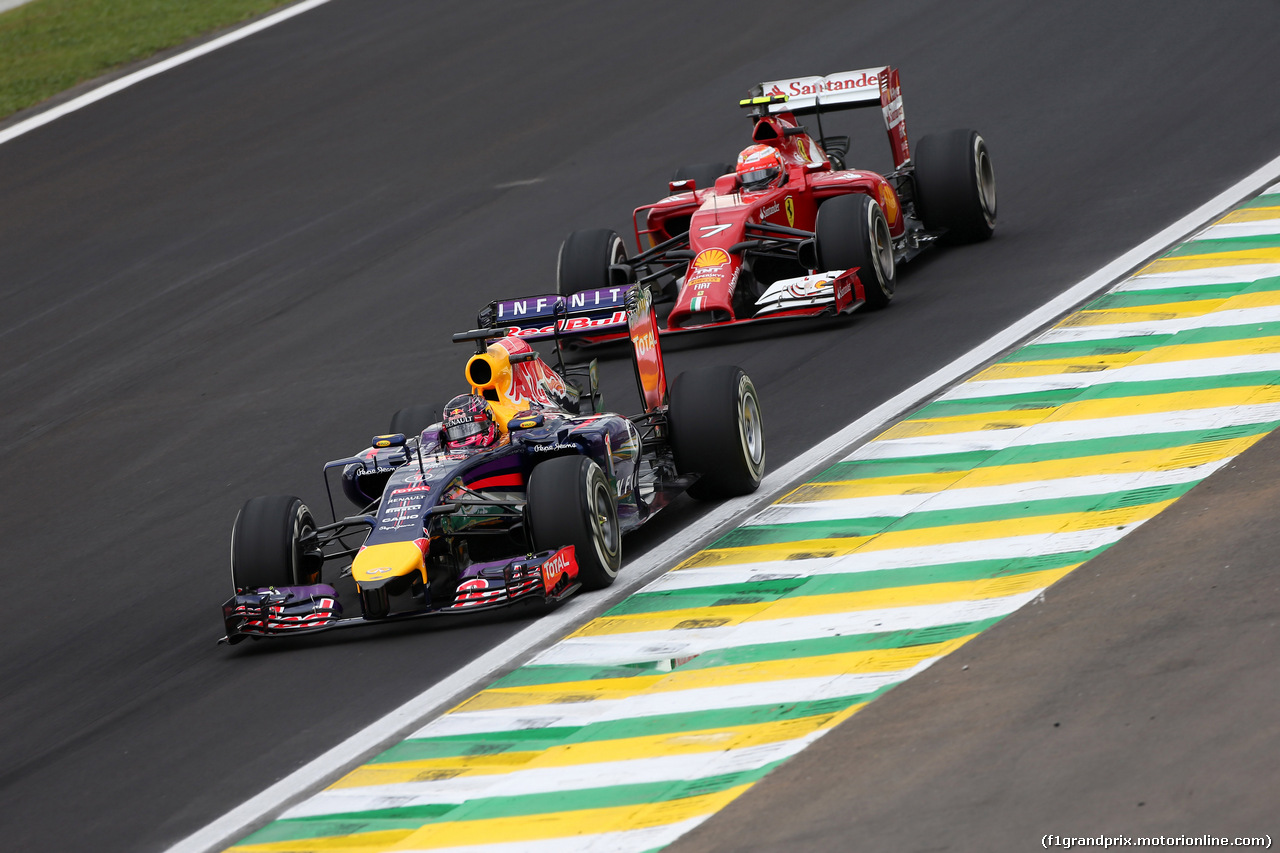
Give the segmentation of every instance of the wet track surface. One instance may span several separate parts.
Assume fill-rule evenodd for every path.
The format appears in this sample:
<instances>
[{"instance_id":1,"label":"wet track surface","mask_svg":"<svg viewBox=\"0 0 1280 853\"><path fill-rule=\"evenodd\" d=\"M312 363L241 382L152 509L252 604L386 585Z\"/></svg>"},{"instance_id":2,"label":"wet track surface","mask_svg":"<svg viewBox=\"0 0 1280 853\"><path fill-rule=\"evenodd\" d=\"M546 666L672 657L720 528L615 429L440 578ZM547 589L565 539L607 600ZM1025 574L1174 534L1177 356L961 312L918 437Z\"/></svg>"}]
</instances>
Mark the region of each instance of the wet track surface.
<instances>
[{"instance_id":1,"label":"wet track surface","mask_svg":"<svg viewBox=\"0 0 1280 853\"><path fill-rule=\"evenodd\" d=\"M522 628L530 614L411 624L230 649L216 647L219 603L228 595L227 540L236 509L249 494L292 491L321 508L320 463L359 450L399 406L441 402L459 390L465 350L447 341L490 298L552 289L556 248L570 229L606 225L627 234L631 206L658 198L676 165L730 157L746 143L748 124L734 105L747 86L762 79L891 63L901 68L909 134L972 125L989 140L999 183L1000 221L994 242L932 255L902 270L897 301L883 313L675 351L672 366L737 362L754 377L765 405L771 465L781 464L1206 200L1277 154L1280 63L1270 43L1277 12L1265 3L1235 4L1206 21L1198 3L1163 4L1158 18L1099 2L1063 12L993 3L804 4L810 23L779 34L777 4L658 4L636 21L603 4L372 4L339 0L0 146L0 501L10 592L3 631L0 825L13 849L157 850L185 836ZM850 162L885 169L889 154L875 115L864 113L841 123L859 134ZM632 554L697 520L685 502L627 545ZM603 371L611 406L633 407L628 365L614 360Z\"/></svg>"}]
</instances>

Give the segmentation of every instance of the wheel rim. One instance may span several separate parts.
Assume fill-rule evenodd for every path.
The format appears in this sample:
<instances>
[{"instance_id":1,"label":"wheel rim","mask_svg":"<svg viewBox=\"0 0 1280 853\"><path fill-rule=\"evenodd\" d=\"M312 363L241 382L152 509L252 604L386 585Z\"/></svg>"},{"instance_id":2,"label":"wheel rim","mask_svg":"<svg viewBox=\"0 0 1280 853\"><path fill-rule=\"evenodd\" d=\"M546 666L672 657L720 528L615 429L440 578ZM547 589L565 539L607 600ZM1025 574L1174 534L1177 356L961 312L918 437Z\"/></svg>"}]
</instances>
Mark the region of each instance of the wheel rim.
<instances>
[{"instance_id":1,"label":"wheel rim","mask_svg":"<svg viewBox=\"0 0 1280 853\"><path fill-rule=\"evenodd\" d=\"M876 259L877 274L883 290L890 293L893 289L894 267L893 245L886 219L878 207L874 208L872 228L873 248Z\"/></svg>"},{"instance_id":2,"label":"wheel rim","mask_svg":"<svg viewBox=\"0 0 1280 853\"><path fill-rule=\"evenodd\" d=\"M993 167L984 142L981 137L977 137L974 149L976 186L983 215L989 225L993 225L996 217L996 191Z\"/></svg>"},{"instance_id":3,"label":"wheel rim","mask_svg":"<svg viewBox=\"0 0 1280 853\"><path fill-rule=\"evenodd\" d=\"M623 262L626 258L625 246L621 238L616 236L610 248L610 253L609 262L611 265Z\"/></svg>"},{"instance_id":4,"label":"wheel rim","mask_svg":"<svg viewBox=\"0 0 1280 853\"><path fill-rule=\"evenodd\" d=\"M739 432L743 448L751 470L757 475L763 463L764 451L764 438L762 420L755 392L747 379L743 376L739 392Z\"/></svg>"},{"instance_id":5,"label":"wheel rim","mask_svg":"<svg viewBox=\"0 0 1280 853\"><path fill-rule=\"evenodd\" d=\"M304 578L302 569L303 557L301 541L309 531L314 531L315 527L308 510L304 506L295 514L293 524L290 561L290 580L295 584L309 582L310 578Z\"/></svg>"},{"instance_id":6,"label":"wheel rim","mask_svg":"<svg viewBox=\"0 0 1280 853\"><path fill-rule=\"evenodd\" d=\"M594 521L593 528L594 543L600 563L612 574L615 570L618 551L619 530L616 514L608 485L602 474L597 474L598 468L592 470L588 488L588 511Z\"/></svg>"}]
</instances>

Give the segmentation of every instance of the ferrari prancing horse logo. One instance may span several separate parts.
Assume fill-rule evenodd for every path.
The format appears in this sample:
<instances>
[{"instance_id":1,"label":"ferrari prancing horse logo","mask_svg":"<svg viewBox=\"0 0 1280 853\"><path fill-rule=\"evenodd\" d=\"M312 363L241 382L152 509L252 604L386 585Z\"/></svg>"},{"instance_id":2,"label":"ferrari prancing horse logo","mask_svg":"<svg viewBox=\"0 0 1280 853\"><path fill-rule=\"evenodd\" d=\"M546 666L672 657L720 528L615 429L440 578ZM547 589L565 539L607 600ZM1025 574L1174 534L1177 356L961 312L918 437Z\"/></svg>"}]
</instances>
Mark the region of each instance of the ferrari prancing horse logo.
<instances>
[{"instance_id":1,"label":"ferrari prancing horse logo","mask_svg":"<svg viewBox=\"0 0 1280 853\"><path fill-rule=\"evenodd\" d=\"M794 227L794 221L795 217L793 197L787 196L784 202L784 207L788 222L788 227Z\"/></svg>"}]
</instances>

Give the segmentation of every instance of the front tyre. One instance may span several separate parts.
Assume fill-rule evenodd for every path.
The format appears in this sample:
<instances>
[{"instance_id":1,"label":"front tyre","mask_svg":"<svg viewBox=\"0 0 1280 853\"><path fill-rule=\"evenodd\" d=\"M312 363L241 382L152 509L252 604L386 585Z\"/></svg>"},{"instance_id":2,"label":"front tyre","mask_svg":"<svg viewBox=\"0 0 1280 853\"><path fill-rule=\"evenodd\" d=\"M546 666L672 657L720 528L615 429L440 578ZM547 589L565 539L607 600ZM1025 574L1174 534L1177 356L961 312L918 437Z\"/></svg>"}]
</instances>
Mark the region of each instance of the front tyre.
<instances>
[{"instance_id":1,"label":"front tyre","mask_svg":"<svg viewBox=\"0 0 1280 853\"><path fill-rule=\"evenodd\" d=\"M819 268L823 270L844 270L858 268L858 276L863 286L866 308L879 309L886 307L892 299L896 281L893 243L886 218L879 204L867 195L851 194L827 199L818 210L815 229Z\"/></svg>"},{"instance_id":2,"label":"front tyre","mask_svg":"<svg viewBox=\"0 0 1280 853\"><path fill-rule=\"evenodd\" d=\"M607 478L598 464L588 457L575 455L553 458L539 463L530 475L527 494L530 531L534 547L539 551L554 550L569 545L574 546L580 582L588 590L601 589L613 584L621 563L621 534L614 495Z\"/></svg>"},{"instance_id":3,"label":"front tyre","mask_svg":"<svg viewBox=\"0 0 1280 853\"><path fill-rule=\"evenodd\" d=\"M252 590L260 588L315 584L319 582L323 557L315 544L316 525L310 512L300 499L291 495L253 497L244 504L233 526L231 559L233 583L237 590Z\"/></svg>"},{"instance_id":4,"label":"front tyre","mask_svg":"<svg viewBox=\"0 0 1280 853\"><path fill-rule=\"evenodd\" d=\"M737 366L720 366L681 373L672 383L669 409L670 439L679 473L700 472L701 476L688 490L692 497L702 500L720 499L751 493L758 488L765 468L765 443L759 398L750 378Z\"/></svg>"},{"instance_id":5,"label":"front tyre","mask_svg":"<svg viewBox=\"0 0 1280 853\"><path fill-rule=\"evenodd\" d=\"M571 295L582 291L610 287L610 266L626 261L626 250L623 241L614 231L607 229L591 229L572 232L562 244L558 257L557 272L557 292L562 295Z\"/></svg>"},{"instance_id":6,"label":"front tyre","mask_svg":"<svg viewBox=\"0 0 1280 853\"><path fill-rule=\"evenodd\" d=\"M946 229L947 242L976 242L989 239L993 233L997 210L995 178L990 156L985 142L977 132L969 129L958 129L943 133L923 136L915 146L914 155L917 210L925 226L931 230Z\"/></svg>"}]
</instances>

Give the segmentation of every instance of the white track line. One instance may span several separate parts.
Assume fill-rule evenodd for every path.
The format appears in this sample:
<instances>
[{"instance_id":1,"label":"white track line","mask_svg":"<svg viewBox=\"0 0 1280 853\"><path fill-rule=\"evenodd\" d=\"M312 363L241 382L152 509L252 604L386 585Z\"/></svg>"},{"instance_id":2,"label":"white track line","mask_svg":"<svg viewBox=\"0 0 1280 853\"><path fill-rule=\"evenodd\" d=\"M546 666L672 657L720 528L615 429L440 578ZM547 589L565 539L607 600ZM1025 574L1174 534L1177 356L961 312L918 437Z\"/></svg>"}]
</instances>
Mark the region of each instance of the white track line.
<instances>
[{"instance_id":1,"label":"white track line","mask_svg":"<svg viewBox=\"0 0 1280 853\"><path fill-rule=\"evenodd\" d=\"M143 81L262 31L331 1L329 0L305 0L196 47L107 83L71 100L19 122L8 128L0 131L0 144L4 143Z\"/></svg>"},{"instance_id":2,"label":"white track line","mask_svg":"<svg viewBox=\"0 0 1280 853\"><path fill-rule=\"evenodd\" d=\"M695 530L687 528L627 567L610 590L577 598L523 630L501 647L495 648L212 823L170 848L168 853L202 853L232 843L282 809L302 799L306 793L332 780L342 771L419 728L425 720L445 710L450 701L487 683L499 672L525 659L533 648L559 638L613 604L691 552L711 532L767 504L798 480L848 454L850 449L922 401L968 375L1129 272L1162 249L1182 239L1271 182L1280 179L1279 156L1255 172L954 361L885 402L766 477L757 494L725 502L709 512Z\"/></svg>"}]
</instances>

